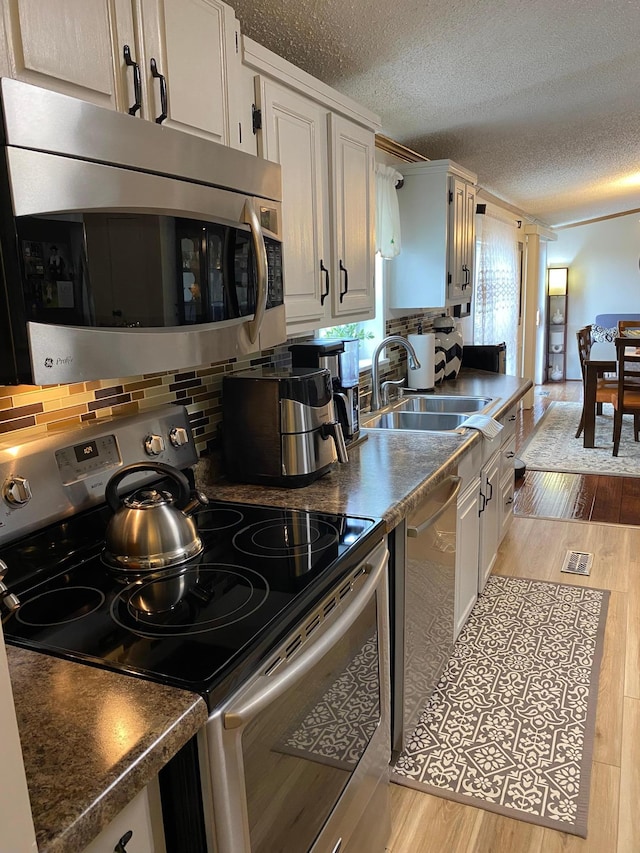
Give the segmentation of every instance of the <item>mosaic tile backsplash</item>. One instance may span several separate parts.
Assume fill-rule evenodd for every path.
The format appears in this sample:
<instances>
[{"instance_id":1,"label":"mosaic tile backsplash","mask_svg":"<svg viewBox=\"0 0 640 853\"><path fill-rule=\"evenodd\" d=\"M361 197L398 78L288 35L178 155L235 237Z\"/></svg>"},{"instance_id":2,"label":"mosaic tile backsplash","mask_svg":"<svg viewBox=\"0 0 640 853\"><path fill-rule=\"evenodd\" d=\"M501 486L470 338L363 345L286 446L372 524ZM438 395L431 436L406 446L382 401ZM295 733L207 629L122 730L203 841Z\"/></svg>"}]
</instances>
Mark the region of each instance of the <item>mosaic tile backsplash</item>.
<instances>
[{"instance_id":1,"label":"mosaic tile backsplash","mask_svg":"<svg viewBox=\"0 0 640 853\"><path fill-rule=\"evenodd\" d=\"M218 428L222 418L222 377L227 373L263 364L290 365L288 343L280 347L257 354L250 358L235 360L173 372L167 372L107 380L99 380L67 385L41 386L0 386L0 445L13 445L55 430L76 428L82 422L106 417L128 415L168 403L184 404L189 414L198 452L201 456L216 445ZM424 331L430 330L432 319L443 312L434 312L427 314L417 314L386 322L386 334L408 335L417 331L418 322L422 322ZM385 353L390 362L381 369L381 379L396 379L406 375L406 351L392 344ZM361 373L361 397L363 410L368 410L371 388L371 372L367 370Z\"/></svg>"}]
</instances>

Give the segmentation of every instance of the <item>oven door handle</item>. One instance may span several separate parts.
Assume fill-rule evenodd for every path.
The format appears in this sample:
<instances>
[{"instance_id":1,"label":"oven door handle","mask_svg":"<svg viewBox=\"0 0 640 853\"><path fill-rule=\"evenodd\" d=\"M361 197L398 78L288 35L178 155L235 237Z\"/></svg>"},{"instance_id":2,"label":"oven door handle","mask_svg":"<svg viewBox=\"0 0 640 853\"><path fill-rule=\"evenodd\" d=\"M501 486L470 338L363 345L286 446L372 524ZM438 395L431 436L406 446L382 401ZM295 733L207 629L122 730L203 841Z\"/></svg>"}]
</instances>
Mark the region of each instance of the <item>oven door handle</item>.
<instances>
[{"instance_id":1,"label":"oven door handle","mask_svg":"<svg viewBox=\"0 0 640 853\"><path fill-rule=\"evenodd\" d=\"M247 326L249 339L252 344L256 342L261 328L266 308L268 289L268 278L266 245L259 218L252 199L246 198L243 215L245 223L249 224L251 232L256 262L257 282L256 307L253 319L247 322Z\"/></svg>"},{"instance_id":2,"label":"oven door handle","mask_svg":"<svg viewBox=\"0 0 640 853\"><path fill-rule=\"evenodd\" d=\"M357 618L361 615L380 582L386 567L390 555L383 545L381 551L374 564L367 562L364 568L369 577L340 616L321 634L316 634L310 646L289 664L283 672L272 676L263 674L254 682L247 695L242 697L240 704L223 714L224 729L235 729L246 725L268 706L310 672L314 665L338 642L345 636Z\"/></svg>"}]
</instances>

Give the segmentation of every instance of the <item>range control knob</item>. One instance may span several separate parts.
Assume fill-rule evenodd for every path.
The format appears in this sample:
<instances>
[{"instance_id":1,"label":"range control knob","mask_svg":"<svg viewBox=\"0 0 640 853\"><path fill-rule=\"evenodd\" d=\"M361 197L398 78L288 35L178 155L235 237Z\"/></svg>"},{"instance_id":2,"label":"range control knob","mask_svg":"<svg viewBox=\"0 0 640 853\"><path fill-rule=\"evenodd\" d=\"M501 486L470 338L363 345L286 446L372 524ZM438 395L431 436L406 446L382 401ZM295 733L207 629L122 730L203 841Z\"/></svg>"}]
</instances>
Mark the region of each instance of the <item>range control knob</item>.
<instances>
[{"instance_id":1,"label":"range control knob","mask_svg":"<svg viewBox=\"0 0 640 853\"><path fill-rule=\"evenodd\" d=\"M181 427L174 427L169 431L169 436L171 443L174 447L180 447L184 445L188 444L189 438L188 433L186 429Z\"/></svg>"},{"instance_id":2,"label":"range control knob","mask_svg":"<svg viewBox=\"0 0 640 853\"><path fill-rule=\"evenodd\" d=\"M6 480L3 486L2 494L6 502L14 506L19 506L28 503L32 496L32 492L29 482L26 478L19 476L13 476Z\"/></svg>"},{"instance_id":3,"label":"range control knob","mask_svg":"<svg viewBox=\"0 0 640 853\"><path fill-rule=\"evenodd\" d=\"M150 456L157 456L165 450L165 442L162 436L151 434L146 437L144 443L145 452Z\"/></svg>"}]
</instances>

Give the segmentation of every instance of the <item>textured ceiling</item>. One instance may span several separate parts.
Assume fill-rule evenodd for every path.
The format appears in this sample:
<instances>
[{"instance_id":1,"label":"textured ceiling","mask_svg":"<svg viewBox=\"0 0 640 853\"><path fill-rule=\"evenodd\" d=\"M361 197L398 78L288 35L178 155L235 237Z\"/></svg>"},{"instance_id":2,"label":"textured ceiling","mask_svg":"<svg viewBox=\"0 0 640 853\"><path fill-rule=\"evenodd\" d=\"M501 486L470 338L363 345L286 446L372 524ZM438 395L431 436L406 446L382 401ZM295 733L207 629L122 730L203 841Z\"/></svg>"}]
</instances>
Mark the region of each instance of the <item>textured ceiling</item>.
<instances>
[{"instance_id":1,"label":"textured ceiling","mask_svg":"<svg viewBox=\"0 0 640 853\"><path fill-rule=\"evenodd\" d=\"M546 224L557 226L640 209L640 2L636 0L365 0L230 0L245 34L380 115L383 133L431 159L450 158L477 173L481 187Z\"/></svg>"}]
</instances>

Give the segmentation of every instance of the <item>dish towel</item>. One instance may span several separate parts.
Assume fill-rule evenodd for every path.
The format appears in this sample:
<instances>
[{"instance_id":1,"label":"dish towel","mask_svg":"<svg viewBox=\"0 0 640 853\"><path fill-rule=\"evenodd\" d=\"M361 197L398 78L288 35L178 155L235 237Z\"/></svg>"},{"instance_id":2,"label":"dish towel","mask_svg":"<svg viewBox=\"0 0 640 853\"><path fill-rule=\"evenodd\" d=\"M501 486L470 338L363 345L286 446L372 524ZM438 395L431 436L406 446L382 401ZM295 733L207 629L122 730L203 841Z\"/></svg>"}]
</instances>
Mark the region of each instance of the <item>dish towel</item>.
<instances>
[{"instance_id":1,"label":"dish towel","mask_svg":"<svg viewBox=\"0 0 640 853\"><path fill-rule=\"evenodd\" d=\"M471 428L479 430L485 437L491 439L496 437L503 428L503 425L489 415L474 414L460 424L460 428Z\"/></svg>"}]
</instances>

